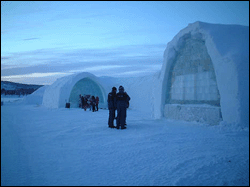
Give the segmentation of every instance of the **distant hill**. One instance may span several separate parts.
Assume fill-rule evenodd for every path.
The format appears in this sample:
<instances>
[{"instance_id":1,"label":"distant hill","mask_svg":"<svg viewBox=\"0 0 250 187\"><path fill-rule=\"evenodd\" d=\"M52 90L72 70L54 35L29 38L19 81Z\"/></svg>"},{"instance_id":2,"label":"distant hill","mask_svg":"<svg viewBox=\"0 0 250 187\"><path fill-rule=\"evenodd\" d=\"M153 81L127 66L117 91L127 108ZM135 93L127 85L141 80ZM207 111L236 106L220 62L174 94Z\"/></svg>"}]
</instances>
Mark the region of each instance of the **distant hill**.
<instances>
[{"instance_id":1,"label":"distant hill","mask_svg":"<svg viewBox=\"0 0 250 187\"><path fill-rule=\"evenodd\" d=\"M26 84L16 83L8 81L1 81L1 94L12 95L29 94L33 93L34 91L43 86L44 85L36 85Z\"/></svg>"},{"instance_id":2,"label":"distant hill","mask_svg":"<svg viewBox=\"0 0 250 187\"><path fill-rule=\"evenodd\" d=\"M43 86L44 85L36 85L26 84L16 83L8 81L1 81L1 89L10 90L15 90L23 88L24 89L28 89L30 88L37 89Z\"/></svg>"}]
</instances>

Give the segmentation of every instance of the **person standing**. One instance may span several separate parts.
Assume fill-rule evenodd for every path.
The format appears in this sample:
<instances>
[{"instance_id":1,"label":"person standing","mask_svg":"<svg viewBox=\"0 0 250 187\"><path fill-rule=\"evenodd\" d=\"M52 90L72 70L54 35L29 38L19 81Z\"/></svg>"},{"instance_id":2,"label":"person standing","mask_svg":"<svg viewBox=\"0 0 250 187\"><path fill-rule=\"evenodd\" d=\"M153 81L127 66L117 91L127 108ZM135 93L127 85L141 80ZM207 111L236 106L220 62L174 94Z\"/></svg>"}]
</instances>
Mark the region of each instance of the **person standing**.
<instances>
[{"instance_id":1,"label":"person standing","mask_svg":"<svg viewBox=\"0 0 250 187\"><path fill-rule=\"evenodd\" d=\"M87 106L87 97L85 95L83 98L83 108L86 112Z\"/></svg>"},{"instance_id":2,"label":"person standing","mask_svg":"<svg viewBox=\"0 0 250 187\"><path fill-rule=\"evenodd\" d=\"M115 116L116 104L116 91L117 91L116 87L113 87L111 92L108 95L108 102L107 100L108 104L109 114L108 124L109 128L115 128L114 123Z\"/></svg>"},{"instance_id":3,"label":"person standing","mask_svg":"<svg viewBox=\"0 0 250 187\"><path fill-rule=\"evenodd\" d=\"M89 111L93 110L92 109L92 97L90 95L88 99L88 103Z\"/></svg>"},{"instance_id":4,"label":"person standing","mask_svg":"<svg viewBox=\"0 0 250 187\"><path fill-rule=\"evenodd\" d=\"M100 97L96 96L96 111L98 111L99 98Z\"/></svg>"},{"instance_id":5,"label":"person standing","mask_svg":"<svg viewBox=\"0 0 250 187\"><path fill-rule=\"evenodd\" d=\"M79 98L79 108L82 108L82 97L80 93Z\"/></svg>"},{"instance_id":6,"label":"person standing","mask_svg":"<svg viewBox=\"0 0 250 187\"><path fill-rule=\"evenodd\" d=\"M95 112L95 108L96 102L95 96L92 96L91 101L92 108L92 112Z\"/></svg>"},{"instance_id":7,"label":"person standing","mask_svg":"<svg viewBox=\"0 0 250 187\"><path fill-rule=\"evenodd\" d=\"M117 123L116 127L118 130L121 126L121 129L126 129L125 124L126 122L128 103L130 99L129 95L125 92L124 93L124 88L125 87L121 86L119 87L119 91L116 96L117 115L116 123Z\"/></svg>"}]
</instances>

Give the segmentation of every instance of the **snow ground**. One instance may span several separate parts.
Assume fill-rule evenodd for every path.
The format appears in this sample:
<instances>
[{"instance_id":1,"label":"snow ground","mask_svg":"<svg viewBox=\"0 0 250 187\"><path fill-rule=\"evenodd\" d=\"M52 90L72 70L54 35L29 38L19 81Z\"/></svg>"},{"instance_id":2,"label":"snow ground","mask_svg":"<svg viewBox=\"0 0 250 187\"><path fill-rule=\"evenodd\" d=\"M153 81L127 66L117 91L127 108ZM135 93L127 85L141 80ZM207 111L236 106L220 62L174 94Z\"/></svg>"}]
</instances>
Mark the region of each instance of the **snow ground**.
<instances>
[{"instance_id":1,"label":"snow ground","mask_svg":"<svg viewBox=\"0 0 250 187\"><path fill-rule=\"evenodd\" d=\"M8 95L4 96L6 95L1 95L1 101L5 103L11 103L20 101L26 98L26 96L20 95L20 97L17 95Z\"/></svg>"},{"instance_id":2,"label":"snow ground","mask_svg":"<svg viewBox=\"0 0 250 187\"><path fill-rule=\"evenodd\" d=\"M13 102L10 101L1 106L1 185L87 185L120 186L124 185L133 186L167 185L188 186L192 185L205 186L215 185L238 186L249 186L249 129L242 129L230 124L221 124L217 126L211 126L204 124L164 119L154 120L148 115L135 110L128 110L127 119L128 128L124 130L111 129L107 127L108 110L100 110L96 112L86 111L76 108L69 108L50 109L37 105L25 105L17 101Z\"/></svg>"}]
</instances>

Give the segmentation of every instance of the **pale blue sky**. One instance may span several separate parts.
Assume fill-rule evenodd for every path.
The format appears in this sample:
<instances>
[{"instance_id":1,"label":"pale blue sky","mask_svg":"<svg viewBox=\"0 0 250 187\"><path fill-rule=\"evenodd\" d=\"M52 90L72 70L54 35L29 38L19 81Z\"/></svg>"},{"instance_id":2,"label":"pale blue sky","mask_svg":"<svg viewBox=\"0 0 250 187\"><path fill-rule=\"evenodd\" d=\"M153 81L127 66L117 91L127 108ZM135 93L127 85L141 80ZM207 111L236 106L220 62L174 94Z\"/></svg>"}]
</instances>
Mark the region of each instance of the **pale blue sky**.
<instances>
[{"instance_id":1,"label":"pale blue sky","mask_svg":"<svg viewBox=\"0 0 250 187\"><path fill-rule=\"evenodd\" d=\"M55 2L47 1L43 2L39 1L1 1L1 80L32 84L50 84L54 82L56 78L77 72L87 71L98 76L134 76L148 73L156 71L161 68L163 58L163 54L168 42L182 29L186 27L189 23L200 21L209 23L230 24L237 24L249 26L249 1L243 1L175 1L171 2L167 1L116 1L92 1L88 2L84 1L53 1Z\"/></svg>"}]
</instances>

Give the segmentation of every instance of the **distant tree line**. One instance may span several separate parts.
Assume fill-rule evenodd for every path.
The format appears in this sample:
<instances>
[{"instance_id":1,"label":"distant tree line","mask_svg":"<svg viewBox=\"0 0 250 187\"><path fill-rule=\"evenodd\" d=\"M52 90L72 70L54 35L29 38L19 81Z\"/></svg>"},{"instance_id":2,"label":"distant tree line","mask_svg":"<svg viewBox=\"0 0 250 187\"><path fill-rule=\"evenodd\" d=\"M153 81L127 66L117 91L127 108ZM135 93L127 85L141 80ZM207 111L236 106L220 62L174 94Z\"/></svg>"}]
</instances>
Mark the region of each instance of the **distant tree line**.
<instances>
[{"instance_id":1,"label":"distant tree line","mask_svg":"<svg viewBox=\"0 0 250 187\"><path fill-rule=\"evenodd\" d=\"M23 88L12 90L5 90L4 88L2 89L1 90L1 95L20 95L18 96L23 95L27 95L32 93L38 89L39 88L29 88L25 89L27 88Z\"/></svg>"}]
</instances>

